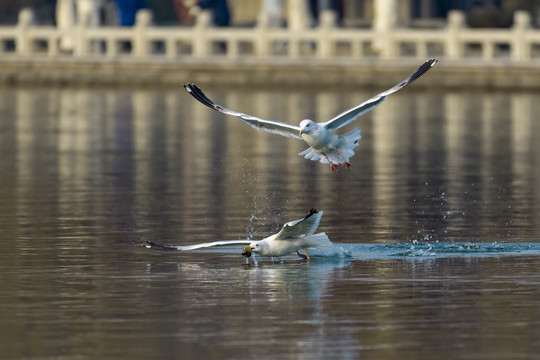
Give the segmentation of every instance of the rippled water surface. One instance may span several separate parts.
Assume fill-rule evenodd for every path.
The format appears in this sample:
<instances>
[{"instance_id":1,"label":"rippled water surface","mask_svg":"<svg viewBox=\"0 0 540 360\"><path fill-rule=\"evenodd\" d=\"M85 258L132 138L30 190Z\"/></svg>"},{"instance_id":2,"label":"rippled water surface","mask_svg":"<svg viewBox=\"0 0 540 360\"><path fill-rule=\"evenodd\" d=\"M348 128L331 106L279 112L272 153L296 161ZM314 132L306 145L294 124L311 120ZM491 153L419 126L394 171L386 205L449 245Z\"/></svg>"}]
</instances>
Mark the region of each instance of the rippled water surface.
<instances>
[{"instance_id":1,"label":"rippled water surface","mask_svg":"<svg viewBox=\"0 0 540 360\"><path fill-rule=\"evenodd\" d=\"M0 282L0 357L8 359L131 359L136 358L233 359L408 359L431 358L472 359L540 359L540 122L540 94L469 91L422 92L410 86L347 128L361 127L363 136L349 171L333 174L329 166L310 162L296 155L306 147L298 140L258 132L234 118L227 118L195 102L182 90L0 88ZM375 94L378 89L305 90L231 89L208 88L208 95L225 106L262 117L296 123L305 118L323 121ZM238 246L189 252L161 251L142 247L146 240L175 245L230 239L261 238L277 230L284 222L302 217L312 207L325 210L319 230L325 231L336 246L331 250L314 252L309 263L293 256L246 265Z\"/></svg>"}]
</instances>

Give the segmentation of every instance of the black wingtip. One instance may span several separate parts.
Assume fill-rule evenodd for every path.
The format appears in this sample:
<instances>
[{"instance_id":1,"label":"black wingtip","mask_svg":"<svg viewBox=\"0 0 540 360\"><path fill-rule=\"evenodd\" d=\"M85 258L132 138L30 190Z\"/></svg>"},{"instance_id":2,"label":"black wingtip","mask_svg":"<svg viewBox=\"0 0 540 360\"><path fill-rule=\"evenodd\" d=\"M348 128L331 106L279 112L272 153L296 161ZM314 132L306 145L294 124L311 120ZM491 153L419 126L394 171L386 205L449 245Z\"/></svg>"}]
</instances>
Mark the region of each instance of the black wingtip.
<instances>
[{"instance_id":1,"label":"black wingtip","mask_svg":"<svg viewBox=\"0 0 540 360\"><path fill-rule=\"evenodd\" d=\"M151 241L147 241L145 242L147 243L142 245L148 248L156 247L160 247L161 246Z\"/></svg>"},{"instance_id":2,"label":"black wingtip","mask_svg":"<svg viewBox=\"0 0 540 360\"><path fill-rule=\"evenodd\" d=\"M188 84L183 84L184 87L189 93L191 95L197 100L206 106L215 110L219 110L216 104L205 95L199 87L198 87L193 83L186 83Z\"/></svg>"},{"instance_id":3,"label":"black wingtip","mask_svg":"<svg viewBox=\"0 0 540 360\"><path fill-rule=\"evenodd\" d=\"M414 81L420 77L424 74L430 69L438 62L438 58L432 58L428 60L417 69L406 81L405 85L412 83Z\"/></svg>"},{"instance_id":4,"label":"black wingtip","mask_svg":"<svg viewBox=\"0 0 540 360\"><path fill-rule=\"evenodd\" d=\"M432 58L428 60L425 63L426 66L427 64L427 69L426 71L430 69L432 67L436 65L439 60L436 58Z\"/></svg>"},{"instance_id":5,"label":"black wingtip","mask_svg":"<svg viewBox=\"0 0 540 360\"><path fill-rule=\"evenodd\" d=\"M304 219L306 219L319 212L317 209L313 208L312 208L305 217Z\"/></svg>"},{"instance_id":6,"label":"black wingtip","mask_svg":"<svg viewBox=\"0 0 540 360\"><path fill-rule=\"evenodd\" d=\"M172 250L176 250L175 248L162 245L155 243L151 241L146 241L146 244L142 244L147 248L157 248L161 250L165 250L168 251Z\"/></svg>"}]
</instances>

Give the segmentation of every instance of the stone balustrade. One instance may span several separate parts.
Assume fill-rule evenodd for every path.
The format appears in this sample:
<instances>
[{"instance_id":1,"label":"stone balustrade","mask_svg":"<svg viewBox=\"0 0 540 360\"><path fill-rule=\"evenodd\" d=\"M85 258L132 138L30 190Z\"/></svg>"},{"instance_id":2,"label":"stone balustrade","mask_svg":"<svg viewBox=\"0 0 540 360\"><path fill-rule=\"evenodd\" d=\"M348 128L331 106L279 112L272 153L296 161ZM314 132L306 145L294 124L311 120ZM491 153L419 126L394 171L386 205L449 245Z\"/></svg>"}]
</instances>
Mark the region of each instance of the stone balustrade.
<instances>
[{"instance_id":1,"label":"stone balustrade","mask_svg":"<svg viewBox=\"0 0 540 360\"><path fill-rule=\"evenodd\" d=\"M64 30L51 26L34 25L32 9L25 9L20 12L17 26L0 26L0 56L39 57L66 57L147 58L160 57L166 59L199 59L211 57L220 57L234 61L249 58L281 61L310 58L314 61L367 58L384 59L418 58L437 57L449 60L464 60L471 59L484 61L507 60L522 62L540 59L540 30L531 27L530 15L520 10L514 14L514 25L508 29L473 29L467 27L463 13L459 11L450 11L445 27L438 29L415 29L394 27L388 31L378 32L371 28L363 29L335 27L335 14L329 10L322 14L319 26L315 28L297 24L288 28L269 27L269 21L262 16L255 27L247 28L232 27L220 28L211 26L210 13L202 11L193 27L165 27L152 25L152 12L145 10L138 11L135 27L91 27L77 26L71 29ZM62 38L70 37L72 46L68 48L62 47Z\"/></svg>"}]
</instances>

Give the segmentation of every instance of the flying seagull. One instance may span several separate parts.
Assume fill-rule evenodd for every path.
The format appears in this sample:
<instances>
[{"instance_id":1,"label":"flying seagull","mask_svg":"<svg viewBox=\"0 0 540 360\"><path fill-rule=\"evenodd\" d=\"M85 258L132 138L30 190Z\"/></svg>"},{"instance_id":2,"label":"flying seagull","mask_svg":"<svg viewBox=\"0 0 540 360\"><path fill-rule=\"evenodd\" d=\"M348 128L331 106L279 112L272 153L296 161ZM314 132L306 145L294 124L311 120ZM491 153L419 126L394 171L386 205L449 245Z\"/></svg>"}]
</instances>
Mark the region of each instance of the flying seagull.
<instances>
[{"instance_id":1,"label":"flying seagull","mask_svg":"<svg viewBox=\"0 0 540 360\"><path fill-rule=\"evenodd\" d=\"M302 120L298 126L278 121L264 119L228 109L216 104L205 95L199 87L192 83L182 86L197 100L210 108L225 114L234 116L239 118L256 129L288 137L293 137L305 141L310 147L298 154L308 159L331 165L332 171L336 171L340 164L348 169L351 165L348 160L354 155L353 149L358 146L360 138L360 129L356 128L346 134L340 135L331 132L343 127L356 119L361 115L373 109L383 102L387 96L410 84L424 74L436 64L438 60L434 58L428 60L407 78L395 86L348 110L325 122L315 122L308 119Z\"/></svg>"},{"instance_id":2,"label":"flying seagull","mask_svg":"<svg viewBox=\"0 0 540 360\"><path fill-rule=\"evenodd\" d=\"M253 253L265 257L280 257L295 252L301 257L305 259L310 259L307 248L314 247L330 247L332 244L325 233L314 234L320 222L323 212L312 208L305 217L301 219L292 221L286 223L279 232L275 234L258 241L246 240L240 240L220 241L184 246L164 246L148 241L146 247L158 247L167 250L173 250L186 251L217 246L247 244L243 249L243 255L248 259ZM305 255L298 252L299 249L304 249Z\"/></svg>"}]
</instances>

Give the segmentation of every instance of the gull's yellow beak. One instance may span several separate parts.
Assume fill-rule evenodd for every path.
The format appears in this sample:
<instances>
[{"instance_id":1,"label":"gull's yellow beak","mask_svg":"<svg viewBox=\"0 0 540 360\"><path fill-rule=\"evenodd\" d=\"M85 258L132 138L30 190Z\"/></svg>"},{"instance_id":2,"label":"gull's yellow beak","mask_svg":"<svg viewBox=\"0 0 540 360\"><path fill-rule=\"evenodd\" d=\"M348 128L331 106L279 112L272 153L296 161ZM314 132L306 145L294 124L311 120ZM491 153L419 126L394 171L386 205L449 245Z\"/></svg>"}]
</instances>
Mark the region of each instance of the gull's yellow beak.
<instances>
[{"instance_id":1,"label":"gull's yellow beak","mask_svg":"<svg viewBox=\"0 0 540 360\"><path fill-rule=\"evenodd\" d=\"M241 255L242 255L247 258L249 258L252 254L252 250L255 248L252 248L252 247L248 245L249 246L244 247L243 250L244 250Z\"/></svg>"}]
</instances>

